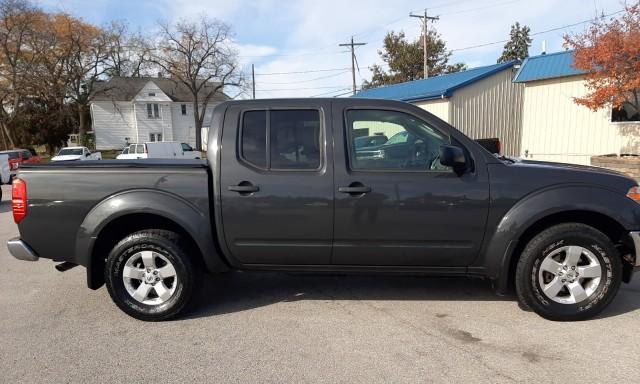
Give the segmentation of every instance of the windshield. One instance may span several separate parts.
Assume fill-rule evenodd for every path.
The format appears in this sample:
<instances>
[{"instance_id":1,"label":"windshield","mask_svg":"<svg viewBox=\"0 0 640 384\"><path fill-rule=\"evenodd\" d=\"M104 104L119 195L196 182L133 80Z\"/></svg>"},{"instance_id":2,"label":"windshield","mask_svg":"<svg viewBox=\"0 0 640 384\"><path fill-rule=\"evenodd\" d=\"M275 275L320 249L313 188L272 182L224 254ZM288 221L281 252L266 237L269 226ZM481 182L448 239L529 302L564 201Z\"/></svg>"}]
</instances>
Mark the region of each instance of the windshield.
<instances>
[{"instance_id":1,"label":"windshield","mask_svg":"<svg viewBox=\"0 0 640 384\"><path fill-rule=\"evenodd\" d=\"M69 148L64 148L66 149L61 149L58 154L58 156L73 155L82 155L83 153L83 149L79 148L75 149Z\"/></svg>"}]
</instances>

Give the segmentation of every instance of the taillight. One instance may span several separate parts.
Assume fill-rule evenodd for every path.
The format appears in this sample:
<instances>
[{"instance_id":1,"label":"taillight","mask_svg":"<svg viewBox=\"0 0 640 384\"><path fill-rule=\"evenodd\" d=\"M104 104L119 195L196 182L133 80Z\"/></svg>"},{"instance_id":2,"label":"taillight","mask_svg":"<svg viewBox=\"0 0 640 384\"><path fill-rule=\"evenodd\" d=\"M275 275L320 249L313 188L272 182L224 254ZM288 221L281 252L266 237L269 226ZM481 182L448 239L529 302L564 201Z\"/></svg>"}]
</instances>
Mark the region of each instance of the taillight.
<instances>
[{"instance_id":1,"label":"taillight","mask_svg":"<svg viewBox=\"0 0 640 384\"><path fill-rule=\"evenodd\" d=\"M14 220L16 224L20 223L27 215L27 189L26 182L23 180L18 178L13 181L12 186L12 208Z\"/></svg>"}]
</instances>

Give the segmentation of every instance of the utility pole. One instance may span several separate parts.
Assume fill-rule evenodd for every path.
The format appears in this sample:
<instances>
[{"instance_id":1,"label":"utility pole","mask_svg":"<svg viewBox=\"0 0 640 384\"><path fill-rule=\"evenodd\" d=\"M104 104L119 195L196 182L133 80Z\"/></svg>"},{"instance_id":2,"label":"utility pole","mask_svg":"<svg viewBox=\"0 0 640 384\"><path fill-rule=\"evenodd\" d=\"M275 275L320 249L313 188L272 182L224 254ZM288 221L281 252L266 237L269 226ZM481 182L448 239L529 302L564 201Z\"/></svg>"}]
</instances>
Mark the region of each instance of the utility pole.
<instances>
[{"instance_id":1,"label":"utility pole","mask_svg":"<svg viewBox=\"0 0 640 384\"><path fill-rule=\"evenodd\" d=\"M354 43L354 40L352 35L350 43L347 43L339 44L339 46L349 46L351 50L352 72L352 83L353 95L357 94L356 93L356 84L355 69L356 71L355 64L356 59L355 56L355 46L362 46L367 44L365 43Z\"/></svg>"},{"instance_id":2,"label":"utility pole","mask_svg":"<svg viewBox=\"0 0 640 384\"><path fill-rule=\"evenodd\" d=\"M255 101L255 75L254 64L252 64L252 96Z\"/></svg>"},{"instance_id":3,"label":"utility pole","mask_svg":"<svg viewBox=\"0 0 640 384\"><path fill-rule=\"evenodd\" d=\"M422 19L423 27L423 55L424 55L423 59L424 61L423 65L423 69L424 79L428 78L428 67L427 60L428 56L427 47L428 23L431 19L432 21L439 20L439 17L429 17L427 14L427 9L424 10L424 15L415 15L412 13L410 13L410 17L414 17Z\"/></svg>"}]
</instances>

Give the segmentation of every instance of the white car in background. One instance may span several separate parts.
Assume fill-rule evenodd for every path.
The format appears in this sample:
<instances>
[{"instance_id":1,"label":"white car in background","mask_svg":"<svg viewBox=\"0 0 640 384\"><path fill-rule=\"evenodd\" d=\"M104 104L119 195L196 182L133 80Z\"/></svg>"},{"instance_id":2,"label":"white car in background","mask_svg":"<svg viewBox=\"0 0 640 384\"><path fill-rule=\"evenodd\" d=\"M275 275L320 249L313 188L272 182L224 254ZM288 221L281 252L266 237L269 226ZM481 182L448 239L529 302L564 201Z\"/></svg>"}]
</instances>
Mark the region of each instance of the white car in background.
<instances>
[{"instance_id":1,"label":"white car in background","mask_svg":"<svg viewBox=\"0 0 640 384\"><path fill-rule=\"evenodd\" d=\"M97 160L101 160L102 158L100 152L92 152L86 147L63 147L58 153L58 154L51 159L52 162L63 161L74 161Z\"/></svg>"},{"instance_id":2,"label":"white car in background","mask_svg":"<svg viewBox=\"0 0 640 384\"><path fill-rule=\"evenodd\" d=\"M133 159L150 159L154 158L175 159L202 159L202 153L193 149L189 144L176 142L147 142L143 144L131 144L119 155L115 158L120 160Z\"/></svg>"}]
</instances>

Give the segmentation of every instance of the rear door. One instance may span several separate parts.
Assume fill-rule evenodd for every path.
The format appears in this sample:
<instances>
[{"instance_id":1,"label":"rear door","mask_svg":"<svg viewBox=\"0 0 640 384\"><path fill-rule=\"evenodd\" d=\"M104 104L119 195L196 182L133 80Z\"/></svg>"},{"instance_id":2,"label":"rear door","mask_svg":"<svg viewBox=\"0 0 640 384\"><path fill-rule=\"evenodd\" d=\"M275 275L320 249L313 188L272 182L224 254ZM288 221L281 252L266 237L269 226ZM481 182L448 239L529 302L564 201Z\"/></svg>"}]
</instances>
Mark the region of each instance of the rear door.
<instances>
[{"instance_id":1,"label":"rear door","mask_svg":"<svg viewBox=\"0 0 640 384\"><path fill-rule=\"evenodd\" d=\"M333 154L326 138L331 137L330 118L330 104L326 102L311 103L300 101L271 102L269 109L250 103L235 104L229 107L225 115L221 146L221 209L225 241L233 257L243 264L318 265L330 264L332 245L333 213Z\"/></svg>"},{"instance_id":2,"label":"rear door","mask_svg":"<svg viewBox=\"0 0 640 384\"><path fill-rule=\"evenodd\" d=\"M333 111L335 140L345 145L336 145L335 160L335 232L333 264L345 265L448 267L465 267L475 258L482 242L489 204L489 191L488 178L480 163L460 176L439 163L439 150L442 145L460 145L448 132L443 123L421 111L410 109L393 108L377 103L370 107L365 106L343 110L338 108ZM382 145L355 148L356 134L364 135L369 136L385 136L390 139Z\"/></svg>"}]
</instances>

